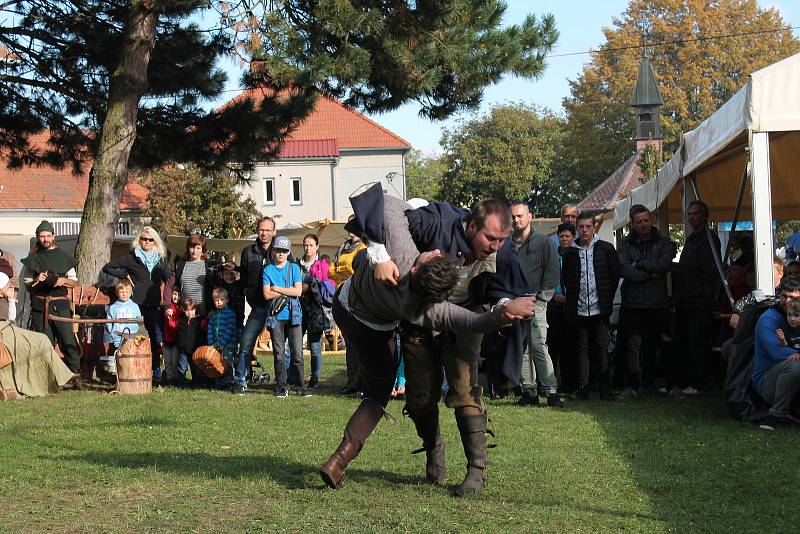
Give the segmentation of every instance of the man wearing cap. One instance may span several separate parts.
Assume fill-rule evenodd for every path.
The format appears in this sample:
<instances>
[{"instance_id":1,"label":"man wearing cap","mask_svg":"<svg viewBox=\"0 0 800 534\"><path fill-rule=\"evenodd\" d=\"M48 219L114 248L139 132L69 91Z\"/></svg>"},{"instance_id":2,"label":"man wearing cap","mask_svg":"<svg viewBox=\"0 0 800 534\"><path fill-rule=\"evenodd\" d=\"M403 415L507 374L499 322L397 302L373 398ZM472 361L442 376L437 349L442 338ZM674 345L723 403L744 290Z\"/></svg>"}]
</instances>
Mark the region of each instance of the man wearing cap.
<instances>
[{"instance_id":1,"label":"man wearing cap","mask_svg":"<svg viewBox=\"0 0 800 534\"><path fill-rule=\"evenodd\" d=\"M70 323L54 321L49 317L59 317L70 318L72 314L66 288L78 285L75 268L77 263L74 257L59 247L54 238L54 227L46 220L40 223L36 230L37 241L34 252L22 261L27 271L25 281L31 296L31 329L45 334L53 344L58 343L67 365L73 373L80 373L80 351ZM74 382L76 388L81 388L80 379Z\"/></svg>"}]
</instances>

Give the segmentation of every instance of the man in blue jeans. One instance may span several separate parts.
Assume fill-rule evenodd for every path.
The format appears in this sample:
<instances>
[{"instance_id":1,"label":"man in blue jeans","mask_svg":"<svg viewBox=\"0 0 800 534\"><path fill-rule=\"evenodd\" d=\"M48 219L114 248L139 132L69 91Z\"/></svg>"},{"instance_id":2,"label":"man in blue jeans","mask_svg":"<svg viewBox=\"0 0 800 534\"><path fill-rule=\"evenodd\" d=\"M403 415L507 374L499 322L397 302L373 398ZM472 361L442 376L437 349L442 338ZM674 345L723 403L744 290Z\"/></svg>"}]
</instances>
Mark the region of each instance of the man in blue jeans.
<instances>
[{"instance_id":1,"label":"man in blue jeans","mask_svg":"<svg viewBox=\"0 0 800 534\"><path fill-rule=\"evenodd\" d=\"M265 216L259 220L257 228L257 237L254 243L242 250L239 269L241 286L251 310L242 332L234 377L234 393L245 395L247 380L253 355L253 349L257 339L265 325L267 317L267 304L263 296L262 275L264 266L275 262L272 242L276 232L274 219ZM290 255L289 261L293 261Z\"/></svg>"}]
</instances>

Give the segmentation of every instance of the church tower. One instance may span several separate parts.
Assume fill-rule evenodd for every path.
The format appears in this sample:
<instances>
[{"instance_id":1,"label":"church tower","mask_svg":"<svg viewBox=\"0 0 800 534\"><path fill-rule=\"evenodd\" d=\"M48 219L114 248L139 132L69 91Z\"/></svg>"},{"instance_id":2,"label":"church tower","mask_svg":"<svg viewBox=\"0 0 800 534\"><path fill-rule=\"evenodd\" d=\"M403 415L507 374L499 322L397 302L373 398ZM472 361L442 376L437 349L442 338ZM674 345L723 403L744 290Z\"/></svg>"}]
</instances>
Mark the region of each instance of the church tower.
<instances>
[{"instance_id":1,"label":"church tower","mask_svg":"<svg viewBox=\"0 0 800 534\"><path fill-rule=\"evenodd\" d=\"M644 51L639 66L636 84L630 104L635 109L636 117L636 149L638 150L648 145L654 145L660 153L662 144L662 138L660 124L660 108L663 104L656 82L654 74L647 53L647 47L645 42Z\"/></svg>"}]
</instances>

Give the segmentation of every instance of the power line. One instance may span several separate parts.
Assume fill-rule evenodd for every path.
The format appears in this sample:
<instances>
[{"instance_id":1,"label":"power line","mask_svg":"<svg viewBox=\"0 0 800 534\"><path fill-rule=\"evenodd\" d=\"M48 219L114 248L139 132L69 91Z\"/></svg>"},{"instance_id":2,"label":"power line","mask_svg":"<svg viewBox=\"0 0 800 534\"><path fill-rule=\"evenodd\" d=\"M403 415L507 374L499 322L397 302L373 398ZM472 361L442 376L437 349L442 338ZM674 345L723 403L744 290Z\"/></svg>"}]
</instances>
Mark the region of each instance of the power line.
<instances>
[{"instance_id":1,"label":"power line","mask_svg":"<svg viewBox=\"0 0 800 534\"><path fill-rule=\"evenodd\" d=\"M549 58L566 57L596 53L603 53L648 47L664 46L674 44L681 44L719 39L732 37L767 34L800 29L800 25L792 27L764 30L737 33L713 35L706 37L700 37L651 43L625 46L620 47L604 48L594 50L557 54L553 54L546 56Z\"/></svg>"}]
</instances>

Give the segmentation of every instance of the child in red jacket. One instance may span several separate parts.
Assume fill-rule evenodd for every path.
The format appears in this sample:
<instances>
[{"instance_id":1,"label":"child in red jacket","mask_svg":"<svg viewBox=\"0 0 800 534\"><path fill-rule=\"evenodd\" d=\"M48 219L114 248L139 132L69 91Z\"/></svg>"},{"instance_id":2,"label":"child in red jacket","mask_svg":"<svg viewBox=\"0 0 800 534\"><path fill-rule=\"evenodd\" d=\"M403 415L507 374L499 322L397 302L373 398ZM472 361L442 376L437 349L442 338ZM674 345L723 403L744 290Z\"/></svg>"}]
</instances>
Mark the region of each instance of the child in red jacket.
<instances>
[{"instance_id":1,"label":"child in red jacket","mask_svg":"<svg viewBox=\"0 0 800 534\"><path fill-rule=\"evenodd\" d=\"M178 289L174 288L171 293L171 300L164 313L163 342L163 353L165 361L166 385L175 385L178 381L178 354L179 352L177 344L178 338L178 326L181 314L180 299L180 293Z\"/></svg>"}]
</instances>

